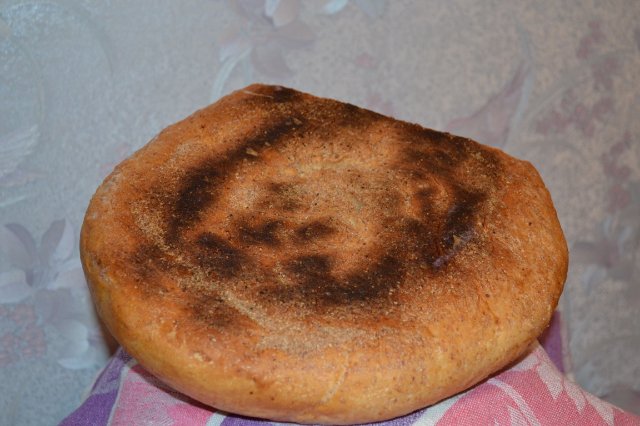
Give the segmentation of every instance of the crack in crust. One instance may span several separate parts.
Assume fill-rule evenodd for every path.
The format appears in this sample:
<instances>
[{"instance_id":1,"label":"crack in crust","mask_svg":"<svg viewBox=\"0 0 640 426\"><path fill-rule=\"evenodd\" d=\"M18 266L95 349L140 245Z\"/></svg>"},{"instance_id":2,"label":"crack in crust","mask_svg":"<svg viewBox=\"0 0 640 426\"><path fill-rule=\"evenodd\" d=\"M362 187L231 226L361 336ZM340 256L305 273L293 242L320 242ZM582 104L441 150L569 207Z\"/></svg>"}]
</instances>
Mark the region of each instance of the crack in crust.
<instances>
[{"instance_id":1,"label":"crack in crust","mask_svg":"<svg viewBox=\"0 0 640 426\"><path fill-rule=\"evenodd\" d=\"M343 384L349 372L350 365L351 355L350 351L345 351L345 359L341 367L340 373L335 381L328 388L326 392L320 400L318 405L322 406L330 402L338 392L338 391Z\"/></svg>"}]
</instances>

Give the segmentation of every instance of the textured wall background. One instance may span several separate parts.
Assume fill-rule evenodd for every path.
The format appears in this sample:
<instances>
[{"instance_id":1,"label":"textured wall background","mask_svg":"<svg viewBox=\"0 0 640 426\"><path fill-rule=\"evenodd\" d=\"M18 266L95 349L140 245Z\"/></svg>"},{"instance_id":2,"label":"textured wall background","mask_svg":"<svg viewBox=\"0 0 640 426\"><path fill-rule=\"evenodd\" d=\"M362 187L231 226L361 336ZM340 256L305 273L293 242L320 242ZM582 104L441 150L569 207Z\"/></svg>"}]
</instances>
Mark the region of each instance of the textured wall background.
<instances>
[{"instance_id":1,"label":"textured wall background","mask_svg":"<svg viewBox=\"0 0 640 426\"><path fill-rule=\"evenodd\" d=\"M78 261L77 235L89 197L113 166L168 125L234 89L256 81L282 84L361 105L396 117L467 136L533 162L541 172L553 196L571 248L571 266L560 314L568 373L586 389L629 410L640 412L640 319L640 71L640 1L430 1L338 0L306 2L296 0L194 1L0 0L0 384L0 409L7 424L53 424L74 408L110 352L94 318Z\"/></svg>"}]
</instances>

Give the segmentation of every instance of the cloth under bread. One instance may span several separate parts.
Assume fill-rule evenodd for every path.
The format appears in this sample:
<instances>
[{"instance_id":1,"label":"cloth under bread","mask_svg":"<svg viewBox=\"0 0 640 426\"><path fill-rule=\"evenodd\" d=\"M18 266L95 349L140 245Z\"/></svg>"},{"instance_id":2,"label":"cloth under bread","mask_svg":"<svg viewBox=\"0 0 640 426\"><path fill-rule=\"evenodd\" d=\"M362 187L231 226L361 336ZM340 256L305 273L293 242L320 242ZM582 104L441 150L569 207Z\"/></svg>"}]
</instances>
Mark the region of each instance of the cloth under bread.
<instances>
[{"instance_id":1,"label":"cloth under bread","mask_svg":"<svg viewBox=\"0 0 640 426\"><path fill-rule=\"evenodd\" d=\"M586 392L563 375L555 366L542 346L538 345L517 364L462 394L450 398L430 407L399 418L376 424L393 426L418 425L478 425L491 424L536 425L576 424L587 425L640 425L640 418L611 405ZM150 374L124 351L120 349L98 378L90 394L79 408L62 422L60 426L106 426L152 424L191 426L219 425L230 426L254 426L274 424L266 420L254 419L218 412L172 390Z\"/></svg>"}]
</instances>

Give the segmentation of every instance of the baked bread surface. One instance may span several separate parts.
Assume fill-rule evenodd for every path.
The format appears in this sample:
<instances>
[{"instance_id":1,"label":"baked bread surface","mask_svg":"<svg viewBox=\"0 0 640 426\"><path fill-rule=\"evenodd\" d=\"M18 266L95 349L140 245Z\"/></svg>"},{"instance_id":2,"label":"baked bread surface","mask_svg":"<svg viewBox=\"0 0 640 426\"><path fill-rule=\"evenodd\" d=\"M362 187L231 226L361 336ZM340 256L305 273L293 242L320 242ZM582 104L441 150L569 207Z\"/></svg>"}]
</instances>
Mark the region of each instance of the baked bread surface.
<instances>
[{"instance_id":1,"label":"baked bread surface","mask_svg":"<svg viewBox=\"0 0 640 426\"><path fill-rule=\"evenodd\" d=\"M251 85L169 127L108 175L90 202L81 233L81 259L98 312L117 341L148 370L179 391L220 410L281 421L344 424L379 421L412 412L468 388L519 357L547 325L560 296L567 271L567 248L550 196L533 166L470 140L389 118L345 103L319 98L283 87Z\"/></svg>"}]
</instances>

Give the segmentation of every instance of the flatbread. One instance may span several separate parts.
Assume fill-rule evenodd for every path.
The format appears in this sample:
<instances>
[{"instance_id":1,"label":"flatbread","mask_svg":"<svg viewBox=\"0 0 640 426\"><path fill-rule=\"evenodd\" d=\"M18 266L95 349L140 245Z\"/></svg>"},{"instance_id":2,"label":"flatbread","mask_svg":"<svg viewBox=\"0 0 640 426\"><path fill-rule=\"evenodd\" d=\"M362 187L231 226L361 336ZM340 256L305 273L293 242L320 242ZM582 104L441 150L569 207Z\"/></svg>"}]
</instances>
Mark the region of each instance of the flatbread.
<instances>
[{"instance_id":1,"label":"flatbread","mask_svg":"<svg viewBox=\"0 0 640 426\"><path fill-rule=\"evenodd\" d=\"M533 165L468 139L420 127L344 103L277 86L253 85L228 96L169 127L114 170L99 187L88 208L81 234L81 258L98 312L117 341L148 370L179 391L220 410L281 421L344 424L379 421L414 411L468 388L519 357L548 324L560 296L567 271L567 246L549 194Z\"/></svg>"}]
</instances>

